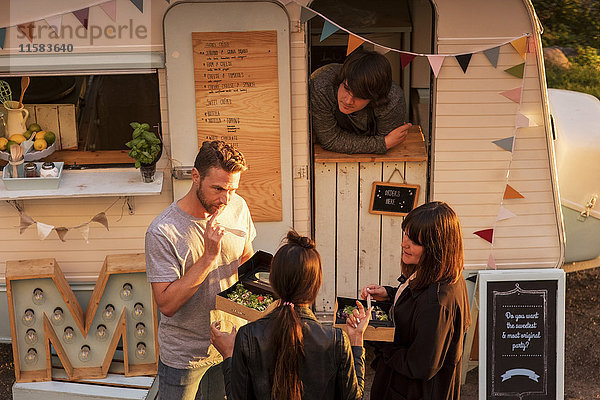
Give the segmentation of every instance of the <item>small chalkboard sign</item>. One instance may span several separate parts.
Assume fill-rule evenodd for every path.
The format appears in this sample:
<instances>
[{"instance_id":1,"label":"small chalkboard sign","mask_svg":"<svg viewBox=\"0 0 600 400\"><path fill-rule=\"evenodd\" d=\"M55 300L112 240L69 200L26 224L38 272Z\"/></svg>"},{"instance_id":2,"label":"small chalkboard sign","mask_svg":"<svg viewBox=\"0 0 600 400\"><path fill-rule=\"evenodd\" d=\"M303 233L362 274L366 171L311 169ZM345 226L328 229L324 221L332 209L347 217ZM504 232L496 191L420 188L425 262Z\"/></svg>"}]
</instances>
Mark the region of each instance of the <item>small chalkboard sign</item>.
<instances>
[{"instance_id":1,"label":"small chalkboard sign","mask_svg":"<svg viewBox=\"0 0 600 400\"><path fill-rule=\"evenodd\" d=\"M372 214L378 214L402 216L407 215L410 211L416 207L420 185L415 185L385 182L373 182L372 192L369 211Z\"/></svg>"},{"instance_id":2,"label":"small chalkboard sign","mask_svg":"<svg viewBox=\"0 0 600 400\"><path fill-rule=\"evenodd\" d=\"M480 399L502 398L507 399L522 399L533 398L542 400L562 398L564 385L564 301L565 279L563 269L526 270L480 271L480 295L486 296L480 303L480 357L479 377Z\"/></svg>"}]
</instances>

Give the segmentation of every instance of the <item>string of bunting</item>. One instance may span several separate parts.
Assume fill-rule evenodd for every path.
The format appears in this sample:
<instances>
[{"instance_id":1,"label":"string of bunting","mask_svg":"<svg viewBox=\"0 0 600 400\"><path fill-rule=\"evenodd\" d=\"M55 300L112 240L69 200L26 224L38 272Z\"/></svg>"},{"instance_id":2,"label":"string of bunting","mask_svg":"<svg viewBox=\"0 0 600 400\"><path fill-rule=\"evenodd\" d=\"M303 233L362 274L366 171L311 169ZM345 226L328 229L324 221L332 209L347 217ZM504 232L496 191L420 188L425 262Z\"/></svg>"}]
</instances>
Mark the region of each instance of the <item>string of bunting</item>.
<instances>
[{"instance_id":1,"label":"string of bunting","mask_svg":"<svg viewBox=\"0 0 600 400\"><path fill-rule=\"evenodd\" d=\"M453 57L456 59L464 73L466 73L473 54L482 52L493 66L497 68L500 49L503 45L510 44L521 56L525 60L526 53L533 51L535 44L533 37L528 33L502 43L490 48L469 52L450 54L433 54L417 53L384 46L370 40L352 32L331 20L322 14L306 6L298 5L301 7L300 22L304 23L317 16L321 17L324 21L320 42L322 42L337 31L342 30L348 34L347 51L346 55L350 54L365 42L374 45L374 50L382 54L392 51L400 54L401 66L403 70L411 61L417 57L427 57L433 73L437 77L444 61L448 57ZM520 66L515 66L504 71L512 75L519 74Z\"/></svg>"},{"instance_id":2,"label":"string of bunting","mask_svg":"<svg viewBox=\"0 0 600 400\"><path fill-rule=\"evenodd\" d=\"M20 213L20 222L19 231L22 235L28 227L36 223L38 239L45 240L54 229L62 242L66 242L66 235L71 230L78 230L82 235L87 244L89 241L89 233L90 225L93 221L99 223L105 227L108 232L109 230L109 223L106 214L119 200L123 200L123 203L121 207L121 215L117 221L121 220L123 213L123 208L126 202L126 198L120 197L103 211L96 214L88 221L78 225L68 227L64 226L56 226L43 223L35 220L15 205L16 204L11 203L15 209Z\"/></svg>"},{"instance_id":3,"label":"string of bunting","mask_svg":"<svg viewBox=\"0 0 600 400\"><path fill-rule=\"evenodd\" d=\"M89 14L89 10L92 6L74 10L64 13L48 16L42 19L51 27L52 31L48 36L52 39L56 39L60 38L63 16L69 14L73 14L85 29L88 30ZM116 0L111 0L97 4L109 17L112 21L116 22L117 13ZM29 41L33 43L33 34L36 22L40 22L40 20L16 25L18 30L27 37ZM0 48L4 49L7 28L10 26L0 28ZM128 0L143 14L143 6L144 0ZM171 0L165 0L169 5Z\"/></svg>"}]
</instances>

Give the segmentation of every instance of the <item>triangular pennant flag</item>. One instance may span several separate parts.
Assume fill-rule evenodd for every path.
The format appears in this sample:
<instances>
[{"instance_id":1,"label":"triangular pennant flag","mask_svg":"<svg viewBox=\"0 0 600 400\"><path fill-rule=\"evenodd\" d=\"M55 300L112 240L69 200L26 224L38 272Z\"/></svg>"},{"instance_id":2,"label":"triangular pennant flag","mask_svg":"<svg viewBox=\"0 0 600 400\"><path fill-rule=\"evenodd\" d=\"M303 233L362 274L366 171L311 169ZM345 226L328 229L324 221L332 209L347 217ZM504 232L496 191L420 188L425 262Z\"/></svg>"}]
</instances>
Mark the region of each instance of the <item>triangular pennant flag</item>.
<instances>
[{"instance_id":1,"label":"triangular pennant flag","mask_svg":"<svg viewBox=\"0 0 600 400\"><path fill-rule=\"evenodd\" d=\"M78 228L83 237L87 244L88 242L89 244L89 224L84 224L84 225Z\"/></svg>"},{"instance_id":2,"label":"triangular pennant flag","mask_svg":"<svg viewBox=\"0 0 600 400\"><path fill-rule=\"evenodd\" d=\"M139 11L143 13L143 0L130 0L132 4L134 4L139 10Z\"/></svg>"},{"instance_id":3,"label":"triangular pennant flag","mask_svg":"<svg viewBox=\"0 0 600 400\"><path fill-rule=\"evenodd\" d=\"M459 55L455 56L464 73L466 73L469 64L472 56L472 54L461 54L463 55Z\"/></svg>"},{"instance_id":4,"label":"triangular pennant flag","mask_svg":"<svg viewBox=\"0 0 600 400\"><path fill-rule=\"evenodd\" d=\"M525 63L522 63L504 70L505 72L509 73L509 74L522 79L524 74Z\"/></svg>"},{"instance_id":5,"label":"triangular pennant flag","mask_svg":"<svg viewBox=\"0 0 600 400\"><path fill-rule=\"evenodd\" d=\"M495 260L491 252L490 253L488 258L487 267L490 269L497 269L496 265Z\"/></svg>"},{"instance_id":6,"label":"triangular pennant flag","mask_svg":"<svg viewBox=\"0 0 600 400\"><path fill-rule=\"evenodd\" d=\"M64 227L57 227L55 229L61 241L64 242L66 241L65 237L68 231L68 228Z\"/></svg>"},{"instance_id":7,"label":"triangular pennant flag","mask_svg":"<svg viewBox=\"0 0 600 400\"><path fill-rule=\"evenodd\" d=\"M515 214L509 210L502 206L501 206L497 217L496 220L499 221L516 217L516 214Z\"/></svg>"},{"instance_id":8,"label":"triangular pennant flag","mask_svg":"<svg viewBox=\"0 0 600 400\"><path fill-rule=\"evenodd\" d=\"M105 3L100 4L101 9L110 17L112 21L116 21L116 0L112 0Z\"/></svg>"},{"instance_id":9,"label":"triangular pennant flag","mask_svg":"<svg viewBox=\"0 0 600 400\"><path fill-rule=\"evenodd\" d=\"M445 56L443 55L427 55L427 57L435 77L437 77L442 65L445 58Z\"/></svg>"},{"instance_id":10,"label":"triangular pennant flag","mask_svg":"<svg viewBox=\"0 0 600 400\"><path fill-rule=\"evenodd\" d=\"M5 40L6 38L6 28L0 28L0 48L4 49Z\"/></svg>"},{"instance_id":11,"label":"triangular pennant flag","mask_svg":"<svg viewBox=\"0 0 600 400\"><path fill-rule=\"evenodd\" d=\"M511 186L507 184L506 187L503 197L503 199L515 199L524 198L524 196L512 187Z\"/></svg>"},{"instance_id":12,"label":"triangular pennant flag","mask_svg":"<svg viewBox=\"0 0 600 400\"><path fill-rule=\"evenodd\" d=\"M35 222L31 217L26 214L22 212L20 214L20 234L24 234L22 233L31 225L35 223Z\"/></svg>"},{"instance_id":13,"label":"triangular pennant flag","mask_svg":"<svg viewBox=\"0 0 600 400\"><path fill-rule=\"evenodd\" d=\"M493 235L493 229L489 228L491 229L487 229L474 232L474 234L491 243L492 243Z\"/></svg>"},{"instance_id":14,"label":"triangular pennant flag","mask_svg":"<svg viewBox=\"0 0 600 400\"><path fill-rule=\"evenodd\" d=\"M536 44L535 40L533 36L530 36L528 39L528 48L527 52L529 53L533 53L535 52Z\"/></svg>"},{"instance_id":15,"label":"triangular pennant flag","mask_svg":"<svg viewBox=\"0 0 600 400\"><path fill-rule=\"evenodd\" d=\"M365 40L362 39L354 35L350 34L349 34L347 52L346 56L347 55L348 55L358 48Z\"/></svg>"},{"instance_id":16,"label":"triangular pennant flag","mask_svg":"<svg viewBox=\"0 0 600 400\"><path fill-rule=\"evenodd\" d=\"M34 22L29 22L29 23L17 25L17 29L27 37L30 42L34 41L33 40L33 36L34 26L35 28Z\"/></svg>"},{"instance_id":17,"label":"triangular pennant flag","mask_svg":"<svg viewBox=\"0 0 600 400\"><path fill-rule=\"evenodd\" d=\"M340 29L339 27L326 20L325 19L324 23L321 36L320 39L321 42L334 33Z\"/></svg>"},{"instance_id":18,"label":"triangular pennant flag","mask_svg":"<svg viewBox=\"0 0 600 400\"><path fill-rule=\"evenodd\" d=\"M46 224L39 222L37 222L37 230L38 236L40 240L45 240L54 228L54 226Z\"/></svg>"},{"instance_id":19,"label":"triangular pennant flag","mask_svg":"<svg viewBox=\"0 0 600 400\"><path fill-rule=\"evenodd\" d=\"M300 22L303 23L304 23L317 15L315 12L305 7L301 7Z\"/></svg>"},{"instance_id":20,"label":"triangular pennant flag","mask_svg":"<svg viewBox=\"0 0 600 400\"><path fill-rule=\"evenodd\" d=\"M500 94L512 101L520 104L521 100L521 95L522 89L523 88L519 87L506 91L500 93Z\"/></svg>"},{"instance_id":21,"label":"triangular pennant flag","mask_svg":"<svg viewBox=\"0 0 600 400\"><path fill-rule=\"evenodd\" d=\"M511 44L524 60L526 58L527 46L527 40L528 38L529 37L525 36L518 39L516 39L510 42Z\"/></svg>"},{"instance_id":22,"label":"triangular pennant flag","mask_svg":"<svg viewBox=\"0 0 600 400\"><path fill-rule=\"evenodd\" d=\"M56 35L60 35L62 24L62 15L57 15L45 18L46 23L49 25Z\"/></svg>"},{"instance_id":23,"label":"triangular pennant flag","mask_svg":"<svg viewBox=\"0 0 600 400\"><path fill-rule=\"evenodd\" d=\"M516 119L516 127L518 128L529 127L531 126L530 119L524 115L520 113L518 113Z\"/></svg>"},{"instance_id":24,"label":"triangular pennant flag","mask_svg":"<svg viewBox=\"0 0 600 400\"><path fill-rule=\"evenodd\" d=\"M100 212L91 219L92 222L97 222L101 224L108 230L109 230L108 221L105 213L104 212Z\"/></svg>"},{"instance_id":25,"label":"triangular pennant flag","mask_svg":"<svg viewBox=\"0 0 600 400\"><path fill-rule=\"evenodd\" d=\"M506 151L512 152L513 150L514 140L514 136L513 136L493 141L493 143L500 147Z\"/></svg>"},{"instance_id":26,"label":"triangular pennant flag","mask_svg":"<svg viewBox=\"0 0 600 400\"><path fill-rule=\"evenodd\" d=\"M483 51L484 54L490 62L494 67L495 68L497 68L498 61L500 49L500 46L496 46L496 47L489 49Z\"/></svg>"},{"instance_id":27,"label":"triangular pennant flag","mask_svg":"<svg viewBox=\"0 0 600 400\"><path fill-rule=\"evenodd\" d=\"M374 45L374 51L378 53L383 55L389 52L391 50L388 48L377 45Z\"/></svg>"},{"instance_id":28,"label":"triangular pennant flag","mask_svg":"<svg viewBox=\"0 0 600 400\"><path fill-rule=\"evenodd\" d=\"M80 9L81 10L72 11L73 14L79 21L83 26L86 30L88 28L89 12L89 6L88 8Z\"/></svg>"},{"instance_id":29,"label":"triangular pennant flag","mask_svg":"<svg viewBox=\"0 0 600 400\"><path fill-rule=\"evenodd\" d=\"M415 54L401 53L400 52L401 64L401 68L404 69L416 56Z\"/></svg>"}]
</instances>

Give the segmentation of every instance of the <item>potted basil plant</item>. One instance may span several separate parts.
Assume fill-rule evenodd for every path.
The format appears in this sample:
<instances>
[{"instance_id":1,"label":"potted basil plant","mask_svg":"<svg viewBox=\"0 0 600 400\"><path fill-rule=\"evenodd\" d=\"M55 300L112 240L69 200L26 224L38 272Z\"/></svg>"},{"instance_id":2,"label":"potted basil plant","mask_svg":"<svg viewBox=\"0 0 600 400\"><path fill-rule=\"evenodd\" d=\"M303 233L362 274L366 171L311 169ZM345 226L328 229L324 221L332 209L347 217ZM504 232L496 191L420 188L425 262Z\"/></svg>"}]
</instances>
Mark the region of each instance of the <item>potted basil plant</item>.
<instances>
[{"instance_id":1,"label":"potted basil plant","mask_svg":"<svg viewBox=\"0 0 600 400\"><path fill-rule=\"evenodd\" d=\"M129 156L135 160L135 167L140 169L143 181L147 183L153 182L156 169L156 164L162 152L162 142L154 132L149 131L150 126L146 123L131 122L130 125L133 129L132 138L126 145L130 149Z\"/></svg>"}]
</instances>

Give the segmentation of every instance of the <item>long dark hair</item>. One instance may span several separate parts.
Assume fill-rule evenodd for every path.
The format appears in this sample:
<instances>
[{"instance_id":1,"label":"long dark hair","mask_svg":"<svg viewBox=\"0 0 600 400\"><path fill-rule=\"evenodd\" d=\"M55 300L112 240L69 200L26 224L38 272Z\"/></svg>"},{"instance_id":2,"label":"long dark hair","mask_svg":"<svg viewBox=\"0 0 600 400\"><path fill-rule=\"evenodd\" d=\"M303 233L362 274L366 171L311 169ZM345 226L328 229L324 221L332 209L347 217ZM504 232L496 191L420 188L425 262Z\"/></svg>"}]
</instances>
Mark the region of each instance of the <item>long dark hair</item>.
<instances>
[{"instance_id":1,"label":"long dark hair","mask_svg":"<svg viewBox=\"0 0 600 400\"><path fill-rule=\"evenodd\" d=\"M303 336L301 321L294 308L297 305L313 304L318 294L322 280L322 272L321 259L313 241L309 237L304 237L292 230L287 233L287 242L276 253L271 263L270 283L275 292L280 298L280 306L274 311L275 321L271 336L275 365L271 394L271 400L301 400L303 388L299 373L300 363L304 357Z\"/></svg>"},{"instance_id":2,"label":"long dark hair","mask_svg":"<svg viewBox=\"0 0 600 400\"><path fill-rule=\"evenodd\" d=\"M462 276L464 262L462 232L459 220L456 214L448 204L438 201L422 204L410 212L402 223L402 229L413 242L423 247L423 251L419 262L414 265L408 265L402 262L402 273L407 277L417 270L415 278L411 282L411 287L416 289L423 288L435 282L447 281L454 283Z\"/></svg>"}]
</instances>

